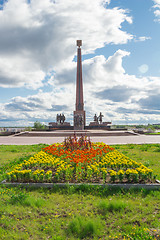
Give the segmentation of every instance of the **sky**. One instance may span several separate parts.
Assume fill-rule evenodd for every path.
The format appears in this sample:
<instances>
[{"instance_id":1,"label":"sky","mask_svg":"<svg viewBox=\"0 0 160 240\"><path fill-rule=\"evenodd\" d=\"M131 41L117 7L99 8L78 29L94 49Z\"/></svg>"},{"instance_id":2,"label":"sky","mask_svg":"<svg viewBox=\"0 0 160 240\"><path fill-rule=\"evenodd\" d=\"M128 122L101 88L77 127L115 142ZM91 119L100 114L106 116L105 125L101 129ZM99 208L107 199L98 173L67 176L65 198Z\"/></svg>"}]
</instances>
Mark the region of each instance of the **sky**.
<instances>
[{"instance_id":1,"label":"sky","mask_svg":"<svg viewBox=\"0 0 160 240\"><path fill-rule=\"evenodd\" d=\"M73 113L75 109L76 79L76 56L77 52L76 39L82 39L82 57L84 100L87 124L92 121L95 114L102 112L104 116L103 121L110 121L114 124L152 124L160 123L160 0L61 0L0 0L0 116L0 126L33 126L34 122L38 121L45 124L56 121L56 115L62 113L66 116L66 121L73 124Z\"/></svg>"}]
</instances>

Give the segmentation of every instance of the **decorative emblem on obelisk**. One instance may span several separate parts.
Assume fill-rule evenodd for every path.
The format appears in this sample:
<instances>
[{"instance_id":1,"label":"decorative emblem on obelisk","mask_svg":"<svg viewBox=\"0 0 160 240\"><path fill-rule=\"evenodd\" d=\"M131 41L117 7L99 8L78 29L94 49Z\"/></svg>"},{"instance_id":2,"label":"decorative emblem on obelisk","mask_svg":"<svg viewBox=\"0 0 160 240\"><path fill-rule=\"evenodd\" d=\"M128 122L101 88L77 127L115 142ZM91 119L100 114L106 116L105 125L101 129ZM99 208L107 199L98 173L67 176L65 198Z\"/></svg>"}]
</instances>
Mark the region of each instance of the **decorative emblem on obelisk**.
<instances>
[{"instance_id":1,"label":"decorative emblem on obelisk","mask_svg":"<svg viewBox=\"0 0 160 240\"><path fill-rule=\"evenodd\" d=\"M81 52L82 40L77 40L77 71L76 88L76 110L74 112L74 130L84 130L85 122L85 113L84 109L83 94L83 89L82 72L82 67Z\"/></svg>"}]
</instances>

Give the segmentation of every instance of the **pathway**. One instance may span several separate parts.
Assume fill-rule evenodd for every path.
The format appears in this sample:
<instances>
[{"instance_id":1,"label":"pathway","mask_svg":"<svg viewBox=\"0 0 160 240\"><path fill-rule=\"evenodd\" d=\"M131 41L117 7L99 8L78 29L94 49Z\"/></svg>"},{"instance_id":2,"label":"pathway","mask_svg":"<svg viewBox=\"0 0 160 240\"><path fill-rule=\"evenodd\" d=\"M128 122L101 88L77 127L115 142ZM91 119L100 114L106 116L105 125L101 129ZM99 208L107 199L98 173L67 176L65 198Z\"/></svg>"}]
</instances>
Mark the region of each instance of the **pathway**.
<instances>
[{"instance_id":1,"label":"pathway","mask_svg":"<svg viewBox=\"0 0 160 240\"><path fill-rule=\"evenodd\" d=\"M119 144L135 144L154 143L160 143L160 135L132 135L128 136L97 136L91 137L91 140L94 142L103 142L110 145ZM0 140L0 145L28 145L44 143L46 144L50 144L54 143L59 142L59 143L64 141L64 137L28 137L22 136L24 137L16 136L8 136L2 137L1 135Z\"/></svg>"}]
</instances>

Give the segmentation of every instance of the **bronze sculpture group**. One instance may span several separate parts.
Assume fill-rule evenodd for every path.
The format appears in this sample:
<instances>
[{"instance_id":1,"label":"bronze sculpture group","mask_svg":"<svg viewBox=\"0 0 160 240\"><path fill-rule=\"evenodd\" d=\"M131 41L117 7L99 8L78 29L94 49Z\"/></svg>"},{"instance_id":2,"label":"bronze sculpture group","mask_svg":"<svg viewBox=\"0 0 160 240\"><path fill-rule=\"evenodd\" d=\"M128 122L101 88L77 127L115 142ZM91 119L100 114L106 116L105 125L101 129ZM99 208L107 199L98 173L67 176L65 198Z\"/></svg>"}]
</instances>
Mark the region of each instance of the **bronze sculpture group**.
<instances>
[{"instance_id":1,"label":"bronze sculpture group","mask_svg":"<svg viewBox=\"0 0 160 240\"><path fill-rule=\"evenodd\" d=\"M94 118L94 122L100 123L101 124L102 123L102 119L104 116L100 111L100 115L98 117L95 113Z\"/></svg>"},{"instance_id":2,"label":"bronze sculpture group","mask_svg":"<svg viewBox=\"0 0 160 240\"><path fill-rule=\"evenodd\" d=\"M57 114L56 120L58 124L63 124L65 121L65 115L63 114Z\"/></svg>"}]
</instances>

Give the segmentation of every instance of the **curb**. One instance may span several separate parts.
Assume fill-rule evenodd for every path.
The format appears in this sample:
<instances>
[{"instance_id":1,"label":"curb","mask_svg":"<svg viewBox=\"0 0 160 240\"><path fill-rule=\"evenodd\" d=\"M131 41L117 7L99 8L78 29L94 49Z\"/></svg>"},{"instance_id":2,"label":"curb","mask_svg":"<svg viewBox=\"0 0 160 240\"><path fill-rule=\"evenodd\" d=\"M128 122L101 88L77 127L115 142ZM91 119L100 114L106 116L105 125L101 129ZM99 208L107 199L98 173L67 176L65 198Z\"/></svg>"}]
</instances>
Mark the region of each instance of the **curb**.
<instances>
[{"instance_id":1,"label":"curb","mask_svg":"<svg viewBox=\"0 0 160 240\"><path fill-rule=\"evenodd\" d=\"M29 187L33 187L37 188L41 187L46 188L51 188L55 186L61 187L72 186L85 186L83 185L90 186L97 186L113 188L122 188L126 189L135 188L142 188L150 190L155 189L160 190L160 184L102 184L94 183L96 184L80 183L15 183L7 183L4 181L3 180L0 184L1 185L10 186L17 187L15 186Z\"/></svg>"}]
</instances>

